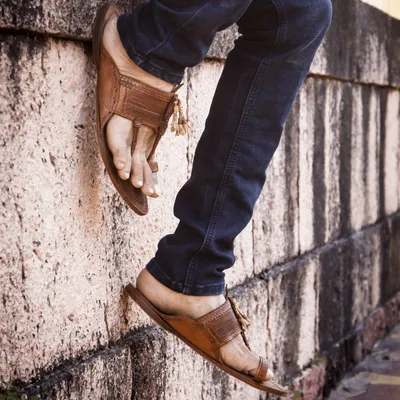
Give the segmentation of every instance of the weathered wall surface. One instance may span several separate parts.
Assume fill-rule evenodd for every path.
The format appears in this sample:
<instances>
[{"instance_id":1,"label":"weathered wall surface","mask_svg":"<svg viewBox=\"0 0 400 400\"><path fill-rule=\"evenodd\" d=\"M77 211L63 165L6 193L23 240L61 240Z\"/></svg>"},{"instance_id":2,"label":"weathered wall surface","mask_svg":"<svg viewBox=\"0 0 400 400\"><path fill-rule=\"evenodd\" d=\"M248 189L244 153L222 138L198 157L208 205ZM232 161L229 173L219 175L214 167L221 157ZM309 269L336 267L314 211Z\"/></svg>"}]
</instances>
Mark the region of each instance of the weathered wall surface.
<instances>
[{"instance_id":1,"label":"weathered wall surface","mask_svg":"<svg viewBox=\"0 0 400 400\"><path fill-rule=\"evenodd\" d=\"M134 216L119 198L105 172L97 150L94 135L94 104L95 74L88 37L95 12L101 1L31 1L25 2L3 1L0 17L0 79L4 86L0 106L2 133L0 151L1 210L0 225L1 248L0 269L0 389L9 387L45 399L238 399L260 399L259 392L238 383L208 365L172 337L160 332L122 292L123 286L134 278L155 250L159 238L176 227L172 211L175 194L188 177L194 153L225 58L236 34L234 28L220 34L203 64L188 70L181 91L194 132L188 137L165 136L159 148L163 197L150 203L151 213L145 217ZM368 352L376 339L400 319L400 92L400 59L394 48L399 45L400 22L359 1L336 0L333 24L287 121L284 136L268 170L266 184L255 210L255 217L236 242L237 264L228 272L227 281L242 308L256 322L250 329L251 340L257 352L267 355L278 376L288 383L297 376L296 389L305 392L329 390L346 369ZM319 363L320 356L326 358L326 365Z\"/></svg>"}]
</instances>

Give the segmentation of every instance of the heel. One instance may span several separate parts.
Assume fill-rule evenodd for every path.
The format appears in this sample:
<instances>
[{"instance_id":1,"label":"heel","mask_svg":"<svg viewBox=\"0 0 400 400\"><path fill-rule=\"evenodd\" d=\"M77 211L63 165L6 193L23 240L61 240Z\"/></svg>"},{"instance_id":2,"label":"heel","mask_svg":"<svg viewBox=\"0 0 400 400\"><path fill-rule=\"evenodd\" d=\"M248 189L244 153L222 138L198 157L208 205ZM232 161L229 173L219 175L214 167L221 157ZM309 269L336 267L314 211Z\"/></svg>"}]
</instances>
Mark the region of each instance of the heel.
<instances>
[{"instance_id":1,"label":"heel","mask_svg":"<svg viewBox=\"0 0 400 400\"><path fill-rule=\"evenodd\" d=\"M144 312L160 326L169 332L174 333L170 326L166 322L161 316L159 311L144 297L144 295L131 284L128 284L124 289L127 294L133 299Z\"/></svg>"},{"instance_id":2,"label":"heel","mask_svg":"<svg viewBox=\"0 0 400 400\"><path fill-rule=\"evenodd\" d=\"M113 14L118 16L120 13L120 8L116 4L112 3L105 3L98 11L94 23L92 33L92 47L94 63L97 70L99 70L100 56L102 38L105 27L110 18Z\"/></svg>"}]
</instances>

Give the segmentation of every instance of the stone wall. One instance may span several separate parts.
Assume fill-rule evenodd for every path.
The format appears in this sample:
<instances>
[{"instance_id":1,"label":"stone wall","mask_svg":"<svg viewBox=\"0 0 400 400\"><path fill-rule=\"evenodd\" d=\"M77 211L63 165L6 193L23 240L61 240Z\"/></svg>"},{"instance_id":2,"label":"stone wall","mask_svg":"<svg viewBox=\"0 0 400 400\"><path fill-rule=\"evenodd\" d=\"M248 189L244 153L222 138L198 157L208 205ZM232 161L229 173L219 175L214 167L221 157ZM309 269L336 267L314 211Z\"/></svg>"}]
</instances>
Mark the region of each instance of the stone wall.
<instances>
[{"instance_id":1,"label":"stone wall","mask_svg":"<svg viewBox=\"0 0 400 400\"><path fill-rule=\"evenodd\" d=\"M1 208L0 227L1 242L0 363L0 400L12 391L43 399L259 399L264 397L213 368L172 337L159 330L122 292L123 286L134 278L155 250L159 238L177 225L172 213L174 197L190 173L193 156L225 58L237 33L233 28L219 34L205 62L187 71L181 92L194 133L188 137L165 136L159 148L163 199L151 200L149 216L139 217L131 213L116 193L102 165L95 142L94 113L95 74L89 41L91 24L100 1L28 0L23 3L7 0L1 4L0 23L0 77L4 87L0 105L2 131L0 151ZM267 173L267 181L255 211L255 218L236 241L236 266L227 272L227 281L244 312L256 321L249 331L254 349L268 357L278 377L286 383L295 382L293 392L309 393L307 399L322 398L352 364L360 360L378 339L400 319L400 59L398 51L400 40L400 22L357 0L335 0L334 21L290 114L282 140Z\"/></svg>"}]
</instances>

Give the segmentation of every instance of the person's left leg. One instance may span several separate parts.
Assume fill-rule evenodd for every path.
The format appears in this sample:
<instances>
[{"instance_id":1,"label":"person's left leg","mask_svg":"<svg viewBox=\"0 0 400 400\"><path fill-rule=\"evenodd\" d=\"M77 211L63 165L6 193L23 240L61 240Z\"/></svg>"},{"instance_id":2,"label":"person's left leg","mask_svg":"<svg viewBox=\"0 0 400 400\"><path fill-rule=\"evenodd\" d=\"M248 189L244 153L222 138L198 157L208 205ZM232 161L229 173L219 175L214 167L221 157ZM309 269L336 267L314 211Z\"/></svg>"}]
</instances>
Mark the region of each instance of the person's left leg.
<instances>
[{"instance_id":1,"label":"person's left leg","mask_svg":"<svg viewBox=\"0 0 400 400\"><path fill-rule=\"evenodd\" d=\"M175 215L181 220L177 230L160 241L157 253L138 277L137 287L158 309L169 314L179 314L197 318L215 309L224 302L224 270L231 267L234 263L233 244L235 238L250 220L254 206L265 180L265 171L279 143L284 122L299 88L308 71L316 51L329 25L331 17L331 0L254 0L238 22L239 30L242 35L229 55L212 104L203 135L196 150L192 176L179 193L175 205ZM259 358L246 348L241 338L237 337L222 347L221 352L226 363L236 369L254 374Z\"/></svg>"}]
</instances>

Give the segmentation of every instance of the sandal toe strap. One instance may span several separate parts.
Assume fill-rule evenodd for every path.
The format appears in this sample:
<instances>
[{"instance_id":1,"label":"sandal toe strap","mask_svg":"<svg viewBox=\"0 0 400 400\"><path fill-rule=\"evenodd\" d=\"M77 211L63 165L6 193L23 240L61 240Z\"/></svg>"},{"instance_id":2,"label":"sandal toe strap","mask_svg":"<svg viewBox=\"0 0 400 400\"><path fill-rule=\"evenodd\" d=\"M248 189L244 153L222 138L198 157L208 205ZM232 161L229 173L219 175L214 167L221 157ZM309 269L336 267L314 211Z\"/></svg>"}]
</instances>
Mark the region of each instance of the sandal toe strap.
<instances>
[{"instance_id":1,"label":"sandal toe strap","mask_svg":"<svg viewBox=\"0 0 400 400\"><path fill-rule=\"evenodd\" d=\"M258 367L256 373L253 378L254 381L260 383L264 382L270 379L271 378L267 378L268 366L266 360L262 357L260 355Z\"/></svg>"}]
</instances>

